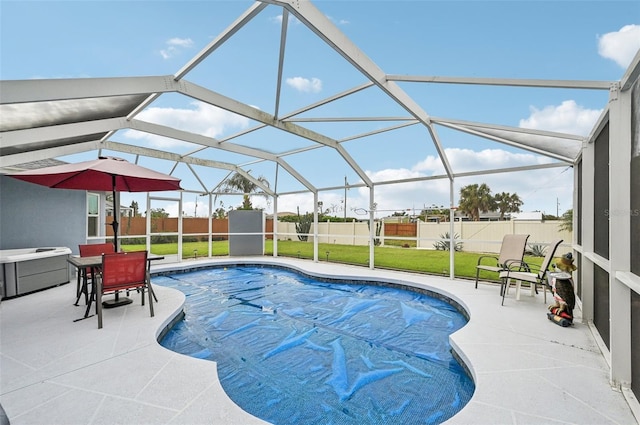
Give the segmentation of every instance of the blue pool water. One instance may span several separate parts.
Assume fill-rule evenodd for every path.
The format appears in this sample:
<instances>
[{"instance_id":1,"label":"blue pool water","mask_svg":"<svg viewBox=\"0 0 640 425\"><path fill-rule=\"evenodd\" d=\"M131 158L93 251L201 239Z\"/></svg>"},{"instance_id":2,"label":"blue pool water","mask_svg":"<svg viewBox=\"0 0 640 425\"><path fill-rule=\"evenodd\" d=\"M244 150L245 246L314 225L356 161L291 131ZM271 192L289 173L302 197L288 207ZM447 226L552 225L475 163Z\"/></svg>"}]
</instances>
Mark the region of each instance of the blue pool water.
<instances>
[{"instance_id":1,"label":"blue pool water","mask_svg":"<svg viewBox=\"0 0 640 425\"><path fill-rule=\"evenodd\" d=\"M186 294L185 318L174 326L160 342L164 347L180 353L217 362L220 381L228 395L247 412L274 424L438 424L453 416L469 401L475 388L472 381L451 354L448 336L466 324L466 318L447 302L419 293L386 286L317 280L286 269L260 266L238 266L205 269L193 272L154 277L152 283L178 289Z\"/></svg>"}]
</instances>

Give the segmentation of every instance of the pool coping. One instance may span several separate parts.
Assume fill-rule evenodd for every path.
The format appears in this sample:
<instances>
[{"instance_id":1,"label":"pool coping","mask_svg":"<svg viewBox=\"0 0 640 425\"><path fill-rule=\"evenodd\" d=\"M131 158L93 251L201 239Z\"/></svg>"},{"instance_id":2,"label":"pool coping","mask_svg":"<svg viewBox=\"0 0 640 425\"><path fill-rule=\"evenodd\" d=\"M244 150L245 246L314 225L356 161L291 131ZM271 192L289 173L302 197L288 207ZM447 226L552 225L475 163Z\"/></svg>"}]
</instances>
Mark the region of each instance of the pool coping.
<instances>
[{"instance_id":1,"label":"pool coping","mask_svg":"<svg viewBox=\"0 0 640 425\"><path fill-rule=\"evenodd\" d=\"M346 278L326 275L322 276L288 265L259 262L251 262L247 261L240 264L236 262L219 264L214 265L209 263L203 266L178 270L174 269L153 272L151 277L162 276L171 276L215 269L231 270L236 267L248 267L257 269L280 270L287 271L303 277L312 279L317 282L340 285L352 285L381 287L411 292L435 299L450 306L465 319L464 327L469 320L469 313L461 303L461 300L456 300L443 292L417 286L409 285L402 281L392 282L388 279L381 279L353 277ZM473 376L468 365L451 345L448 350L460 366L464 374L473 381ZM160 331L157 340L162 344L162 340L175 324L184 319L185 315L184 311L179 314Z\"/></svg>"}]
</instances>

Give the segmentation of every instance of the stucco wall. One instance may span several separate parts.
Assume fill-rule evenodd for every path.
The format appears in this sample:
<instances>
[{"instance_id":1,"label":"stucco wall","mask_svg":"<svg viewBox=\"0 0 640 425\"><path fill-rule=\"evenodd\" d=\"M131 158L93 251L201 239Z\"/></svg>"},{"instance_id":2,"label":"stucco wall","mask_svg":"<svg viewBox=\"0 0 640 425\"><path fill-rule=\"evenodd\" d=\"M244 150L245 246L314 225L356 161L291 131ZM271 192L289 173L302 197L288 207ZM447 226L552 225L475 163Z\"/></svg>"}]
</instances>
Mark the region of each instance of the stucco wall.
<instances>
[{"instance_id":1,"label":"stucco wall","mask_svg":"<svg viewBox=\"0 0 640 425\"><path fill-rule=\"evenodd\" d=\"M78 245L86 242L86 191L51 189L31 183L23 182L6 176L0 175L0 249L11 249L50 246L60 246L69 247L74 253L78 253Z\"/></svg>"}]
</instances>

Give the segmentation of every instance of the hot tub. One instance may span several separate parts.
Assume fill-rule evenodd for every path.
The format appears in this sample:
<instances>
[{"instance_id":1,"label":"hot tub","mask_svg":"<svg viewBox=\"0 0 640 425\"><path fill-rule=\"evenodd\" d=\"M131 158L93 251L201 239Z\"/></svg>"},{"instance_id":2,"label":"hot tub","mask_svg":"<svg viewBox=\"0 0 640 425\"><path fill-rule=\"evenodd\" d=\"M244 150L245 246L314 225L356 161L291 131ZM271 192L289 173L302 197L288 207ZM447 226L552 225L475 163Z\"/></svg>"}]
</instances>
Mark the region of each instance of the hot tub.
<instances>
[{"instance_id":1,"label":"hot tub","mask_svg":"<svg viewBox=\"0 0 640 425\"><path fill-rule=\"evenodd\" d=\"M67 260L72 251L66 247L42 247L40 248L32 248L0 250L0 298L8 298L69 282L70 278L69 267Z\"/></svg>"}]
</instances>

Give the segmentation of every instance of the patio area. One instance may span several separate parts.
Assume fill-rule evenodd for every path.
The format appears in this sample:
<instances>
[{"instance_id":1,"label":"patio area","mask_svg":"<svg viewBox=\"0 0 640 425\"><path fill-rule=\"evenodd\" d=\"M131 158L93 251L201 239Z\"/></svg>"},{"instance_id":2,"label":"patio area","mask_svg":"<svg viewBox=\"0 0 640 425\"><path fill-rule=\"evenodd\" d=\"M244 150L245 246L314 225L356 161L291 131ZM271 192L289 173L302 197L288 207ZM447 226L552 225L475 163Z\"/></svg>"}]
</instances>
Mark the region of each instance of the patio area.
<instances>
[{"instance_id":1,"label":"patio area","mask_svg":"<svg viewBox=\"0 0 640 425\"><path fill-rule=\"evenodd\" d=\"M0 303L1 328L0 351L0 402L12 424L247 424L264 422L247 414L227 397L218 381L215 363L176 354L160 346L157 341L158 334L182 311L184 295L170 288L153 286L160 301L155 305L155 317L150 318L148 307L141 307L138 295L129 306L104 311L104 328L98 331L96 316L74 323L83 314L83 307L73 307L75 287L72 283ZM482 284L476 289L471 281L281 258L247 257L152 265L152 273L213 265L246 263L283 265L317 276L373 279L436 290L456 300L468 310L472 320L451 338L452 345L471 370L476 386L473 399L446 424L607 424L629 425L639 423L622 394L609 385L609 367L588 324L582 322L581 310L576 308L574 326L564 329L548 321L542 293L532 298L526 290L518 302L512 289L501 308L498 285Z\"/></svg>"}]
</instances>

